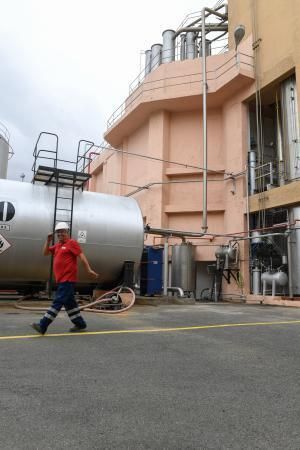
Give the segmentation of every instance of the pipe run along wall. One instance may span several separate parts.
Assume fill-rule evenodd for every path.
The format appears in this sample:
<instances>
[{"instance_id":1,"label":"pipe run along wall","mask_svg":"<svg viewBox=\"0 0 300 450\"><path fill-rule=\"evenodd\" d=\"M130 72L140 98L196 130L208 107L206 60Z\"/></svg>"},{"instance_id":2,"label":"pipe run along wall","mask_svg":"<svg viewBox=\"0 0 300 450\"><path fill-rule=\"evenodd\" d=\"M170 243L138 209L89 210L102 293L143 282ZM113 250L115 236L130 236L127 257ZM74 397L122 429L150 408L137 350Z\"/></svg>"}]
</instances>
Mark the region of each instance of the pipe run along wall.
<instances>
[{"instance_id":1,"label":"pipe run along wall","mask_svg":"<svg viewBox=\"0 0 300 450\"><path fill-rule=\"evenodd\" d=\"M52 229L54 210L55 188L41 185L5 180L0 180L0 284L11 282L42 282L48 280L50 259L42 255L43 245L48 234ZM144 233L142 215L139 207L135 199L85 191L75 191L73 218L73 238L79 242L91 265L100 275L100 282L113 282L119 278L125 260L134 261L137 269L142 254ZM79 282L92 282L82 269Z\"/></svg>"}]
</instances>

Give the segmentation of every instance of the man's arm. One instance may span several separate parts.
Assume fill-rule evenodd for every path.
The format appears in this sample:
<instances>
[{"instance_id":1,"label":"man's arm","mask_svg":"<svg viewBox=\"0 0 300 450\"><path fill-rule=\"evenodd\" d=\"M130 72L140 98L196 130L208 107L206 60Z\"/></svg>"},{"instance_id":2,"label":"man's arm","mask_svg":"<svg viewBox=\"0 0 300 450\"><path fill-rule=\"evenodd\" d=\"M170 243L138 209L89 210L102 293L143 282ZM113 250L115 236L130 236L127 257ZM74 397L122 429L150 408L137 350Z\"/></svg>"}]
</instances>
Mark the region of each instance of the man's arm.
<instances>
[{"instance_id":1,"label":"man's arm","mask_svg":"<svg viewBox=\"0 0 300 450\"><path fill-rule=\"evenodd\" d=\"M96 272L92 270L86 257L83 252L82 252L78 255L82 263L85 268L85 269L89 275L93 276L94 278L98 278L99 276Z\"/></svg>"},{"instance_id":2,"label":"man's arm","mask_svg":"<svg viewBox=\"0 0 300 450\"><path fill-rule=\"evenodd\" d=\"M49 251L49 247L52 242L53 238L53 234L51 233L49 233L47 237L47 239L44 245L43 250L43 255L46 256L50 255L52 253Z\"/></svg>"}]
</instances>

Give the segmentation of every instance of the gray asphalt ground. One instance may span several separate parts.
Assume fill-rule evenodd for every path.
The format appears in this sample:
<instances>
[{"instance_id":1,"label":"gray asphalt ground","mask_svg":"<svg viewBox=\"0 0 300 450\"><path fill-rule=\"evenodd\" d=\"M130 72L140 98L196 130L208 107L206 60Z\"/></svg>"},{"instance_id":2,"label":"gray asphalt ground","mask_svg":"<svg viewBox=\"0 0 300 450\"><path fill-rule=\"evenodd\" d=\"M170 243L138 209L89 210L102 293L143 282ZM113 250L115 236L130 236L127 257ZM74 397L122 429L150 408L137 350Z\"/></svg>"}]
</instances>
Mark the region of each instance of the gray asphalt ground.
<instances>
[{"instance_id":1,"label":"gray asphalt ground","mask_svg":"<svg viewBox=\"0 0 300 450\"><path fill-rule=\"evenodd\" d=\"M112 334L90 334L49 336L54 333L66 333L69 327L68 318L62 313L50 329L48 336L33 338L1 339L6 336L22 336L34 334L28 325L39 318L40 313L21 312L10 308L0 309L0 450L37 449L280 449L300 449L300 358L300 309L290 308L219 304L215 305L163 306L138 306L123 315L113 316L85 314L91 331L162 329L160 331ZM270 325L259 325L163 331L163 329L222 324L258 323L266 322ZM295 320L299 323L275 324L269 323Z\"/></svg>"}]
</instances>

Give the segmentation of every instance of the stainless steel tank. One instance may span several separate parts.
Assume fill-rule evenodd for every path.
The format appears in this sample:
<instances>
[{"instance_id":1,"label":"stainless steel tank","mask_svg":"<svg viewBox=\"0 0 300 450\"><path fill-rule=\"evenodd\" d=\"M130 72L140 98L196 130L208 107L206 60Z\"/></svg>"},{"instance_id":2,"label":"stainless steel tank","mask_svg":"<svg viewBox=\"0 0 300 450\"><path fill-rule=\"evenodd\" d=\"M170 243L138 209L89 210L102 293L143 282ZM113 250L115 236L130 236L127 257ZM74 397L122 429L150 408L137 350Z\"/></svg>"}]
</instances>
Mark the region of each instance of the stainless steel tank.
<instances>
[{"instance_id":1,"label":"stainless steel tank","mask_svg":"<svg viewBox=\"0 0 300 450\"><path fill-rule=\"evenodd\" d=\"M0 179L0 284L11 282L37 282L46 281L48 277L50 260L42 255L43 244L48 233L52 230L54 207L55 188L47 186ZM139 264L143 248L143 221L140 209L135 199L85 191L75 191L73 218L73 239L78 240L91 265L100 275L100 282L112 282L117 279L121 272L125 259ZM80 282L90 282L84 271L80 270Z\"/></svg>"},{"instance_id":2,"label":"stainless steel tank","mask_svg":"<svg viewBox=\"0 0 300 450\"><path fill-rule=\"evenodd\" d=\"M146 50L145 53L145 76L149 74L151 71L151 50Z\"/></svg>"},{"instance_id":3,"label":"stainless steel tank","mask_svg":"<svg viewBox=\"0 0 300 450\"><path fill-rule=\"evenodd\" d=\"M9 153L9 144L6 138L1 133L1 129L0 131L0 179L6 179L7 177L7 172Z\"/></svg>"},{"instance_id":4,"label":"stainless steel tank","mask_svg":"<svg viewBox=\"0 0 300 450\"><path fill-rule=\"evenodd\" d=\"M206 52L206 56L210 56L211 54L211 41L207 39L205 40L206 48L205 46ZM199 46L199 55L201 58L202 54L202 41L201 39Z\"/></svg>"},{"instance_id":5,"label":"stainless steel tank","mask_svg":"<svg viewBox=\"0 0 300 450\"><path fill-rule=\"evenodd\" d=\"M252 270L252 293L255 295L259 295L261 291L261 269L256 264L255 266Z\"/></svg>"},{"instance_id":6,"label":"stainless steel tank","mask_svg":"<svg viewBox=\"0 0 300 450\"><path fill-rule=\"evenodd\" d=\"M160 64L161 66L161 60L162 54L161 56L162 50L162 44L155 44L151 46L151 71L156 69Z\"/></svg>"},{"instance_id":7,"label":"stainless steel tank","mask_svg":"<svg viewBox=\"0 0 300 450\"><path fill-rule=\"evenodd\" d=\"M300 296L300 228L296 229L292 229L290 237L291 261L291 267L289 267L289 272L292 282L293 294L296 296ZM299 227L300 219L300 206L296 207L290 208L289 213L289 218L290 222L294 228Z\"/></svg>"},{"instance_id":8,"label":"stainless steel tank","mask_svg":"<svg viewBox=\"0 0 300 450\"><path fill-rule=\"evenodd\" d=\"M195 291L196 287L196 275L195 252L195 247L190 243L183 243L179 245L174 245L172 248L172 270L171 274L172 278L172 286L182 288L186 292L191 292Z\"/></svg>"},{"instance_id":9,"label":"stainless steel tank","mask_svg":"<svg viewBox=\"0 0 300 450\"><path fill-rule=\"evenodd\" d=\"M192 59L196 58L197 54L196 43L196 37L195 32L187 32L186 35L186 59Z\"/></svg>"},{"instance_id":10,"label":"stainless steel tank","mask_svg":"<svg viewBox=\"0 0 300 450\"><path fill-rule=\"evenodd\" d=\"M174 40L175 35L175 31L173 30L167 29L169 30L165 30L162 34L163 39L162 58L162 63L167 63L171 62L175 60L175 38Z\"/></svg>"},{"instance_id":11,"label":"stainless steel tank","mask_svg":"<svg viewBox=\"0 0 300 450\"><path fill-rule=\"evenodd\" d=\"M180 37L180 60L185 60L186 58L186 36L185 34L181 34Z\"/></svg>"},{"instance_id":12,"label":"stainless steel tank","mask_svg":"<svg viewBox=\"0 0 300 450\"><path fill-rule=\"evenodd\" d=\"M293 75L281 83L281 101L282 123L284 132L283 135L284 157L286 164L287 178L292 179L300 177L300 144L299 123L298 112L297 89L295 76Z\"/></svg>"},{"instance_id":13,"label":"stainless steel tank","mask_svg":"<svg viewBox=\"0 0 300 450\"><path fill-rule=\"evenodd\" d=\"M217 267L218 269L222 260L224 263L223 269L228 269L231 262L236 262L237 258L237 249L229 245L222 245L216 249L215 254L217 261Z\"/></svg>"}]
</instances>

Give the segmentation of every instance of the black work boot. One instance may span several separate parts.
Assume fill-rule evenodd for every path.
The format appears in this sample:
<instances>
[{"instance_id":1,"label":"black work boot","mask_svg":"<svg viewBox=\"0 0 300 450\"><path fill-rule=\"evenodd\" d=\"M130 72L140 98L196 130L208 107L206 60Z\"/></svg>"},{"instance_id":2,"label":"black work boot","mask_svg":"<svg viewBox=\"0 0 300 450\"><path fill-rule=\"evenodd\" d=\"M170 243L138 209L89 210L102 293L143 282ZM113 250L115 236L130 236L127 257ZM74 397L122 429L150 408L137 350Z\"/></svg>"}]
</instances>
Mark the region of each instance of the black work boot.
<instances>
[{"instance_id":1,"label":"black work boot","mask_svg":"<svg viewBox=\"0 0 300 450\"><path fill-rule=\"evenodd\" d=\"M71 332L80 332L84 331L87 327L86 325L82 326L74 325L73 327L68 330Z\"/></svg>"},{"instance_id":2,"label":"black work boot","mask_svg":"<svg viewBox=\"0 0 300 450\"><path fill-rule=\"evenodd\" d=\"M41 327L39 323L33 323L32 322L31 327L40 334L43 335L45 334L46 330L44 331Z\"/></svg>"}]
</instances>

